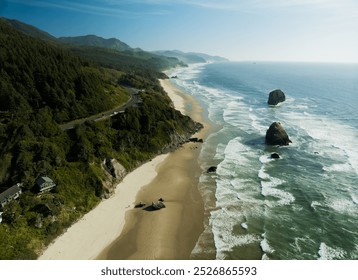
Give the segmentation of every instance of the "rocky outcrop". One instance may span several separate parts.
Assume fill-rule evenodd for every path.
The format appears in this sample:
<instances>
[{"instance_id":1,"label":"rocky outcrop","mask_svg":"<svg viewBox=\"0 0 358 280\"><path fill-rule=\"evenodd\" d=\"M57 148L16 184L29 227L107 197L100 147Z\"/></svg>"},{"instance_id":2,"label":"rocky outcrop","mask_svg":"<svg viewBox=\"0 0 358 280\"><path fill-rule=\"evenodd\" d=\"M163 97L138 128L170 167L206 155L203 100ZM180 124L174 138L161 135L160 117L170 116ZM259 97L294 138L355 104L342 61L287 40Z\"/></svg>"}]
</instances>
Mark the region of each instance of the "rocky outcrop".
<instances>
[{"instance_id":1,"label":"rocky outcrop","mask_svg":"<svg viewBox=\"0 0 358 280\"><path fill-rule=\"evenodd\" d=\"M198 122L194 122L196 123L183 134L180 134L176 131L170 135L170 143L164 147L162 149L159 153L165 154L166 153L174 151L184 144L188 142L191 142L190 139L195 139L190 137L203 128L202 124ZM196 139L200 140L197 138L196 138Z\"/></svg>"},{"instance_id":2,"label":"rocky outcrop","mask_svg":"<svg viewBox=\"0 0 358 280\"><path fill-rule=\"evenodd\" d=\"M289 143L292 143L283 127L280 122L276 122L272 123L266 133L266 144L271 145L289 145Z\"/></svg>"},{"instance_id":3,"label":"rocky outcrop","mask_svg":"<svg viewBox=\"0 0 358 280\"><path fill-rule=\"evenodd\" d=\"M269 105L276 105L281 102L285 101L285 95L283 91L279 89L277 89L269 93L269 97L268 102Z\"/></svg>"},{"instance_id":4,"label":"rocky outcrop","mask_svg":"<svg viewBox=\"0 0 358 280\"><path fill-rule=\"evenodd\" d=\"M105 166L107 171L115 178L120 180L124 178L124 177L127 173L125 168L115 159L107 158L104 163Z\"/></svg>"},{"instance_id":5,"label":"rocky outcrop","mask_svg":"<svg viewBox=\"0 0 358 280\"><path fill-rule=\"evenodd\" d=\"M127 172L125 168L115 159L108 158L103 161L102 167L105 171L105 180L101 181L104 189L103 198L108 198L112 195L117 184L126 176Z\"/></svg>"}]
</instances>

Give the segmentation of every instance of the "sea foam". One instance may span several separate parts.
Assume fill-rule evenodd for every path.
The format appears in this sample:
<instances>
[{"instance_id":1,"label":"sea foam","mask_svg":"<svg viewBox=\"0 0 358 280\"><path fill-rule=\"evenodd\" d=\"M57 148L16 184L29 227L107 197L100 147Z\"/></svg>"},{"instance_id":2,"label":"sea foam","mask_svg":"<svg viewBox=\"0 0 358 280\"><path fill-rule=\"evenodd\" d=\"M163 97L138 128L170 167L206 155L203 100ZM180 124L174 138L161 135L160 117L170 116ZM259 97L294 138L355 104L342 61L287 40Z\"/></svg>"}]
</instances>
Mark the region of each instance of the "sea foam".
<instances>
[{"instance_id":1,"label":"sea foam","mask_svg":"<svg viewBox=\"0 0 358 280\"><path fill-rule=\"evenodd\" d=\"M344 250L340 248L336 248L330 247L323 242L320 245L318 253L319 257L318 259L321 260L328 260L341 259L343 258L345 254Z\"/></svg>"},{"instance_id":2,"label":"sea foam","mask_svg":"<svg viewBox=\"0 0 358 280\"><path fill-rule=\"evenodd\" d=\"M333 115L334 108L340 104L336 99L336 93L325 90L325 83L317 83L318 78L306 83L298 71L302 65L294 65L292 75L284 71L285 65L279 65L271 69L268 65L212 64L190 67L178 72L178 78L172 81L186 88L186 92L198 98L206 108L210 120L220 128L215 134L214 148L206 150L211 152L218 171L214 174L202 174L208 180L215 180L217 188L213 190L216 199L209 221L215 241L217 256L221 260L230 256L225 253L233 250L238 254L241 246L248 243L256 243L261 246L264 258L307 258L338 259L355 255L331 244L335 244L329 239L336 235L337 226L350 230L339 232L354 243L356 227L353 222L358 218L356 209L358 202L356 188L358 169L358 130L352 124L351 117L342 110ZM267 129L273 121L281 121L293 143L288 146L278 148L264 146L264 138ZM267 93L278 85L287 93L286 101L275 107L267 106ZM280 148L280 160L270 159L270 153ZM280 226L280 231L263 225L267 220ZM203 189L202 193L209 197L210 191ZM205 188L207 184L202 180L201 188ZM323 233L327 239L322 242L321 238ZM289 243L289 247L279 245Z\"/></svg>"},{"instance_id":3,"label":"sea foam","mask_svg":"<svg viewBox=\"0 0 358 280\"><path fill-rule=\"evenodd\" d=\"M211 213L211 218L210 222L214 236L215 244L217 253L216 255L216 259L225 259L226 255L225 253L230 251L236 246L241 246L246 244L250 244L255 242L259 242L260 239L258 235L252 234L237 235L233 233L234 226L237 224L237 221L244 218L233 211L228 211L227 209L221 208Z\"/></svg>"},{"instance_id":4,"label":"sea foam","mask_svg":"<svg viewBox=\"0 0 358 280\"><path fill-rule=\"evenodd\" d=\"M275 252L275 251L270 245L266 237L266 233L265 231L262 235L262 238L264 238L260 241L260 245L261 249L264 253L262 257L263 260L267 260L270 258L266 255L268 254L271 254Z\"/></svg>"}]
</instances>

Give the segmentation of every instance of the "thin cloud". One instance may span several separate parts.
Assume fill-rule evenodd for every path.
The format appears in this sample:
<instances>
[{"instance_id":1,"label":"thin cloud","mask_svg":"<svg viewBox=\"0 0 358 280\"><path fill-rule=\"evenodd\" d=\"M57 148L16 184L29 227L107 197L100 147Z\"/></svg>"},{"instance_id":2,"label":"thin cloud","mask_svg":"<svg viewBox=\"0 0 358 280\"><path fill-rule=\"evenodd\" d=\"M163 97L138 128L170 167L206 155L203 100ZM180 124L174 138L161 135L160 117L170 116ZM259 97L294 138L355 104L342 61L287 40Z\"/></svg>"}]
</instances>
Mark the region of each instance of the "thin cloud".
<instances>
[{"instance_id":1,"label":"thin cloud","mask_svg":"<svg viewBox=\"0 0 358 280\"><path fill-rule=\"evenodd\" d=\"M331 9L341 9L353 11L358 9L358 1L352 0L268 0L220 0L178 0L174 1L170 0L97 0L87 1L83 0L71 1L65 0L61 1L57 0L10 0L8 1L32 6L51 7L90 13L110 15L123 14L149 14L154 15L159 14L168 13L170 7L174 7L178 5L185 6L189 6L210 9L233 11L253 11L269 9L283 9L304 7L312 9L318 8ZM139 9L140 5L144 8Z\"/></svg>"},{"instance_id":2,"label":"thin cloud","mask_svg":"<svg viewBox=\"0 0 358 280\"><path fill-rule=\"evenodd\" d=\"M135 2L139 3L141 1L115 1L111 0L105 1L75 1L35 0L11 0L11 2L36 7L51 8L55 8L59 9L79 12L81 13L105 16L118 17L128 16L129 17L140 17L144 15L160 15L168 13L164 10L147 10L131 9L130 4L133 4Z\"/></svg>"},{"instance_id":3,"label":"thin cloud","mask_svg":"<svg viewBox=\"0 0 358 280\"><path fill-rule=\"evenodd\" d=\"M9 0L8 2L20 3L24 5L39 7L55 8L103 16L136 18L146 16L159 16L169 14L179 5L188 8L192 7L230 12L255 13L269 12L271 10L286 12L292 11L299 12L298 10L321 13L322 11L331 12L333 17L350 21L358 18L358 1L352 0L262 0L223 0L219 1L215 0L137 0L79 0L75 1L63 0Z\"/></svg>"},{"instance_id":4,"label":"thin cloud","mask_svg":"<svg viewBox=\"0 0 358 280\"><path fill-rule=\"evenodd\" d=\"M125 2L138 3L150 5L180 5L195 6L203 8L212 9L232 11L257 10L276 8L296 8L300 7L315 8L339 9L343 8L347 10L352 9L358 9L358 2L355 0L239 0L241 1L233 0L180 0L173 1L171 0L134 0L130 1L126 0L105 0L106 2L115 3L121 3Z\"/></svg>"}]
</instances>

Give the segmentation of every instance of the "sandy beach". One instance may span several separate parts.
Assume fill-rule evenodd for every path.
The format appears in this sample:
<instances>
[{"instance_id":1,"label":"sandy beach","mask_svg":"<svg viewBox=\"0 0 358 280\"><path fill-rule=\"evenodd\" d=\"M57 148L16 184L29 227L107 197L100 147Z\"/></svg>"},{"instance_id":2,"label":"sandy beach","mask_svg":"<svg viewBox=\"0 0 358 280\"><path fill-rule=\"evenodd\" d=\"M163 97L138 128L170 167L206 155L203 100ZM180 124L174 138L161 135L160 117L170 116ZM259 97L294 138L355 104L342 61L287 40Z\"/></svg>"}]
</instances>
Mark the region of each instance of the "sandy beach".
<instances>
[{"instance_id":1,"label":"sandy beach","mask_svg":"<svg viewBox=\"0 0 358 280\"><path fill-rule=\"evenodd\" d=\"M157 176L139 191L136 197L136 201L143 201L149 203L163 197L166 208L159 211L146 211L142 209L132 209L126 212L126 223L122 234L107 248L99 255L97 259L130 259L134 260L147 259L189 259L191 252L203 230L203 202L197 187L198 181L202 171L197 161L201 143L186 143L183 147L168 155L163 162L157 169ZM172 100L176 108L194 119L203 123L205 128L196 134L195 137L204 138L207 132L208 125L203 122L201 107L194 98L183 93L172 85L169 80L161 80L161 84Z\"/></svg>"},{"instance_id":2,"label":"sandy beach","mask_svg":"<svg viewBox=\"0 0 358 280\"><path fill-rule=\"evenodd\" d=\"M51 259L57 260L94 259L188 259L193 248L203 229L203 203L197 187L199 177L202 171L199 166L197 160L200 150L200 143L188 143L173 153L159 156L128 174L116 188L115 194L110 198L102 202L52 243L38 259L42 260ZM205 138L208 128L202 116L202 109L195 99L183 93L172 85L169 80L161 80L161 84L172 100L175 108L204 124L204 128L194 137ZM150 211L134 208L136 201L142 201L149 203L160 198L165 200L166 208L159 211Z\"/></svg>"}]
</instances>

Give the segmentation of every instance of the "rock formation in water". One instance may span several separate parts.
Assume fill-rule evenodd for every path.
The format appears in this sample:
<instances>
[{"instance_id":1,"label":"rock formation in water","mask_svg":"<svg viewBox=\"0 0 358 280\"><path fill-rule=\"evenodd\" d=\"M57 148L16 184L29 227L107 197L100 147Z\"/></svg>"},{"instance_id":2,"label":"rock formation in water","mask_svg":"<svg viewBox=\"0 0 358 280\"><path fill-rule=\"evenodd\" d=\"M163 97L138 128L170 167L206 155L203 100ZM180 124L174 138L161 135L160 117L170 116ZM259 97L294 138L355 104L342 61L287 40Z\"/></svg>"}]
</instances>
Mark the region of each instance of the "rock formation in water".
<instances>
[{"instance_id":1,"label":"rock formation in water","mask_svg":"<svg viewBox=\"0 0 358 280\"><path fill-rule=\"evenodd\" d=\"M289 145L289 143L292 143L283 127L280 122L276 122L272 123L266 133L266 144L271 145Z\"/></svg>"},{"instance_id":2,"label":"rock formation in water","mask_svg":"<svg viewBox=\"0 0 358 280\"><path fill-rule=\"evenodd\" d=\"M269 97L268 102L269 105L276 105L281 102L285 101L285 96L284 92L279 89L277 89L269 93Z\"/></svg>"},{"instance_id":3,"label":"rock formation in water","mask_svg":"<svg viewBox=\"0 0 358 280\"><path fill-rule=\"evenodd\" d=\"M271 156L272 159L279 159L280 157L278 153L272 153Z\"/></svg>"}]
</instances>

